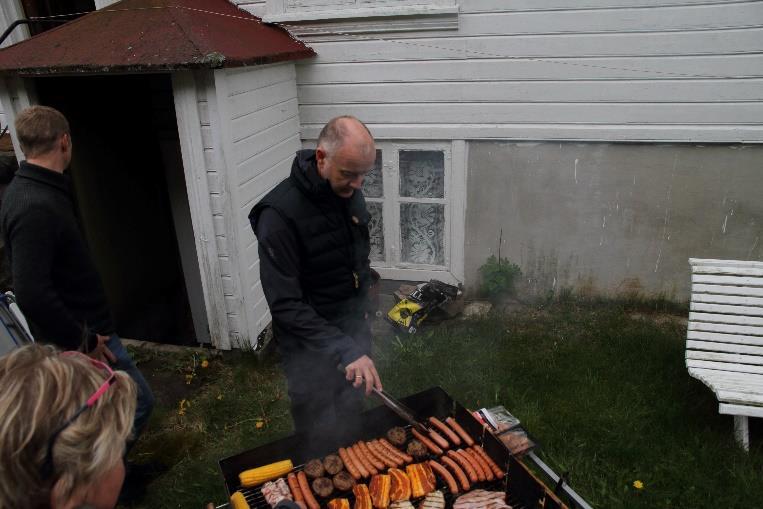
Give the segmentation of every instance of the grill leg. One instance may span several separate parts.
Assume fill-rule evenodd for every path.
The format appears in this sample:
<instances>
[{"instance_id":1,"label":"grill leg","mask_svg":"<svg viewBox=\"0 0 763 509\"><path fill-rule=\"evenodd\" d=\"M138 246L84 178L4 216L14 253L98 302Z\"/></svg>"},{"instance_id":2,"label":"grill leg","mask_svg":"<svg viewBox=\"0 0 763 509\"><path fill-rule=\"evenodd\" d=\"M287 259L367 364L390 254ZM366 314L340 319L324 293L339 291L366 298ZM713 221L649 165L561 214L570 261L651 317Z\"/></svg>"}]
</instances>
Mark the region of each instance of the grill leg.
<instances>
[{"instance_id":1,"label":"grill leg","mask_svg":"<svg viewBox=\"0 0 763 509\"><path fill-rule=\"evenodd\" d=\"M742 447L745 451L749 451L749 432L748 417L740 415L734 415L734 429L735 437L737 441Z\"/></svg>"}]
</instances>

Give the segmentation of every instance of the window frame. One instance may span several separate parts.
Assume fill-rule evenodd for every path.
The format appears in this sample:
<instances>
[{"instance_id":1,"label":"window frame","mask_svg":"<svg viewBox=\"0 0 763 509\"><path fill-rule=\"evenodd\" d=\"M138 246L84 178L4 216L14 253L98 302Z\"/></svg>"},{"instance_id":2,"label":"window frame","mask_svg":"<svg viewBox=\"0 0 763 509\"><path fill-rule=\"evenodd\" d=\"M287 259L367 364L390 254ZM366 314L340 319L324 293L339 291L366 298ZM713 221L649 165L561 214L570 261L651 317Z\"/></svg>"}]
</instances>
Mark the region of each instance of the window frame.
<instances>
[{"instance_id":1,"label":"window frame","mask_svg":"<svg viewBox=\"0 0 763 509\"><path fill-rule=\"evenodd\" d=\"M444 141L417 141L377 140L376 147L382 151L383 198L365 198L369 202L382 202L385 262L371 261L371 265L384 279L405 280L422 280L437 279L451 284L464 282L464 241L466 176L465 165L465 144L464 140ZM434 203L444 205L443 257L444 265L416 264L402 261L402 229L400 223L400 209L402 203ZM435 150L444 152L444 198L413 198L400 196L399 190L400 182L399 154L401 150Z\"/></svg>"}]
</instances>

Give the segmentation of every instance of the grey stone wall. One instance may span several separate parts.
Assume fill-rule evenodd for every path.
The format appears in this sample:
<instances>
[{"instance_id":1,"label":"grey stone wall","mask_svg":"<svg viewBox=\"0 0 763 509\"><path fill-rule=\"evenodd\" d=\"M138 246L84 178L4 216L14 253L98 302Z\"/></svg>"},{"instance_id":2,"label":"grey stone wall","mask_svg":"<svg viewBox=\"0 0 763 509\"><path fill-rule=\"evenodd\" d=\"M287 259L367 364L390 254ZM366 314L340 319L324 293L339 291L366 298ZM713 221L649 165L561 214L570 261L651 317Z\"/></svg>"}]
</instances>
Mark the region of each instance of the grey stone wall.
<instances>
[{"instance_id":1,"label":"grey stone wall","mask_svg":"<svg viewBox=\"0 0 763 509\"><path fill-rule=\"evenodd\" d=\"M499 234L502 229L501 255L523 268L522 291L541 295L568 287L585 294L660 296L679 301L688 300L690 287L688 257L763 260L763 145L731 145L570 143L469 142L466 236L466 284L472 294L479 283L478 269L491 254L497 254Z\"/></svg>"}]
</instances>

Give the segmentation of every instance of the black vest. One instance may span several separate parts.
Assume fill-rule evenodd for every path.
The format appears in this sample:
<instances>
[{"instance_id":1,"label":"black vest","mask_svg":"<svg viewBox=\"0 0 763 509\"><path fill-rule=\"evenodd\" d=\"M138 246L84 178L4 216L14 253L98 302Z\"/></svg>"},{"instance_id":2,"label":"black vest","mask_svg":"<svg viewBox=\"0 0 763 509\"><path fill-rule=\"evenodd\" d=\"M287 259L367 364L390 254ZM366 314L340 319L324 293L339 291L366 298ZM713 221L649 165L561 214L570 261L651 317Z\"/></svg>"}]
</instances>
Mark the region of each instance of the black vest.
<instances>
[{"instance_id":1,"label":"black vest","mask_svg":"<svg viewBox=\"0 0 763 509\"><path fill-rule=\"evenodd\" d=\"M332 323L348 318L361 317L367 310L367 292L371 281L369 263L370 242L368 229L369 215L361 192L355 192L349 200L338 197L332 190L329 183L318 175L314 150L302 150L297 153L289 176L264 197L251 211L249 218L254 226L261 211L269 206L277 211L296 232L302 272L301 285L305 300L323 317Z\"/></svg>"}]
</instances>

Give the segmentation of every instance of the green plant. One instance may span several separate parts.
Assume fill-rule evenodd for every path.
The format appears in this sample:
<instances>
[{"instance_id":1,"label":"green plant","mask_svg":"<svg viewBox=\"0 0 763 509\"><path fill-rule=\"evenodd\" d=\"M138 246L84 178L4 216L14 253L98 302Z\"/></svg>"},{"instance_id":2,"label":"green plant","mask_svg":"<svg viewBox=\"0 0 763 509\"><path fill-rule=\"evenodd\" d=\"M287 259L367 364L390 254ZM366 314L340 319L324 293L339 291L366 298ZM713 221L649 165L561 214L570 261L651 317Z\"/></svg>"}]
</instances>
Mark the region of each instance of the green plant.
<instances>
[{"instance_id":1,"label":"green plant","mask_svg":"<svg viewBox=\"0 0 763 509\"><path fill-rule=\"evenodd\" d=\"M507 258L497 258L492 254L483 265L479 269L482 279L481 293L490 299L494 299L502 296L511 295L514 291L514 285L515 281L521 274L521 270L518 265L511 263Z\"/></svg>"}]
</instances>

